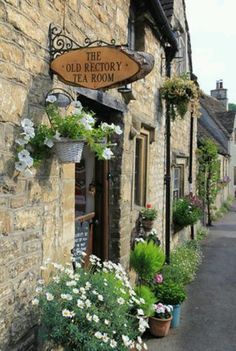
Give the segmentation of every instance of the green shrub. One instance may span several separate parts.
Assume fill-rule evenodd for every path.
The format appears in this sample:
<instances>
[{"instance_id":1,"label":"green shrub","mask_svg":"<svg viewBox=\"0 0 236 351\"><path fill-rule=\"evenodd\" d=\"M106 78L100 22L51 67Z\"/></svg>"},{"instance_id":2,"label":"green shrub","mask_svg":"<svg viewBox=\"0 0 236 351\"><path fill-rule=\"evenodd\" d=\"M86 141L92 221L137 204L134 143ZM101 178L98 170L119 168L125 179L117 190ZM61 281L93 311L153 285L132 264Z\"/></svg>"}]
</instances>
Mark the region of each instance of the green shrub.
<instances>
[{"instance_id":1,"label":"green shrub","mask_svg":"<svg viewBox=\"0 0 236 351\"><path fill-rule=\"evenodd\" d=\"M156 284L155 287L155 293L158 302L161 302L168 305L174 305L181 304L186 298L186 293L183 284L169 280L163 280L165 281L161 284Z\"/></svg>"},{"instance_id":2,"label":"green shrub","mask_svg":"<svg viewBox=\"0 0 236 351\"><path fill-rule=\"evenodd\" d=\"M165 260L165 256L161 248L152 241L147 242L140 242L136 244L133 251L131 251L130 258L130 265L135 271L138 275L139 279L145 281L152 280L155 274L161 269L163 265Z\"/></svg>"},{"instance_id":3,"label":"green shrub","mask_svg":"<svg viewBox=\"0 0 236 351\"><path fill-rule=\"evenodd\" d=\"M208 230L208 229L202 226L201 226L197 228L196 240L200 241L207 237L209 231Z\"/></svg>"},{"instance_id":4,"label":"green shrub","mask_svg":"<svg viewBox=\"0 0 236 351\"><path fill-rule=\"evenodd\" d=\"M164 280L171 280L178 283L187 284L191 282L195 278L196 272L200 264L202 259L202 255L199 243L195 240L191 240L186 242L185 244L177 248L171 253L170 260L170 265L165 265L162 270L162 273L164 277Z\"/></svg>"},{"instance_id":5,"label":"green shrub","mask_svg":"<svg viewBox=\"0 0 236 351\"><path fill-rule=\"evenodd\" d=\"M139 298L144 300L145 302L142 306L143 312L144 310L144 315L148 317L153 315L154 312L153 307L157 300L154 294L148 286L142 285L140 285L135 287L135 291L138 297Z\"/></svg>"}]
</instances>

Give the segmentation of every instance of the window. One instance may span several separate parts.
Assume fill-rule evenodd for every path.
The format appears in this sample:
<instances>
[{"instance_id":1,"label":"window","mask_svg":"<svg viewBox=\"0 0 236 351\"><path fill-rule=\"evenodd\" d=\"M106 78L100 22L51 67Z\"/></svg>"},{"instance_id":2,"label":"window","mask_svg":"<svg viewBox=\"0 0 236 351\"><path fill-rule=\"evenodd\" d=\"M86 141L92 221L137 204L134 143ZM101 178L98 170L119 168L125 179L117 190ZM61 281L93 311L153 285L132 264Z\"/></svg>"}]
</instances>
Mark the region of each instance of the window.
<instances>
[{"instance_id":1,"label":"window","mask_svg":"<svg viewBox=\"0 0 236 351\"><path fill-rule=\"evenodd\" d=\"M236 186L236 167L234 167L234 186Z\"/></svg>"},{"instance_id":2,"label":"window","mask_svg":"<svg viewBox=\"0 0 236 351\"><path fill-rule=\"evenodd\" d=\"M139 206L145 206L146 202L147 188L147 174L148 156L149 134L149 133L145 131L136 137L135 144L135 161L134 184L134 203Z\"/></svg>"},{"instance_id":3,"label":"window","mask_svg":"<svg viewBox=\"0 0 236 351\"><path fill-rule=\"evenodd\" d=\"M236 127L234 130L234 142L236 145Z\"/></svg>"},{"instance_id":4,"label":"window","mask_svg":"<svg viewBox=\"0 0 236 351\"><path fill-rule=\"evenodd\" d=\"M174 167L173 172L173 198L174 200L179 198L183 196L184 182L184 167L182 166L177 166L179 167Z\"/></svg>"}]
</instances>

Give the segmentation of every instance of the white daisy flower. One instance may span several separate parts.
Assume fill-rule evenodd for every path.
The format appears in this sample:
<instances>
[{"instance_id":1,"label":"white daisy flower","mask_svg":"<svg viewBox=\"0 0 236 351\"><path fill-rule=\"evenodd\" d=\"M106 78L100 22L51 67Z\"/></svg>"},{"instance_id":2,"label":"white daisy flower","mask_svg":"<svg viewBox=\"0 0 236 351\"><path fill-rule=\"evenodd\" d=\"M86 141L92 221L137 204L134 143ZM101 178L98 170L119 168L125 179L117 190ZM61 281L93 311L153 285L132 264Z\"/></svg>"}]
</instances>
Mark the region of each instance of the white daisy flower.
<instances>
[{"instance_id":1,"label":"white daisy flower","mask_svg":"<svg viewBox=\"0 0 236 351\"><path fill-rule=\"evenodd\" d=\"M21 121L21 125L23 128L32 127L33 127L34 124L30 119L26 118Z\"/></svg>"},{"instance_id":2,"label":"white daisy flower","mask_svg":"<svg viewBox=\"0 0 236 351\"><path fill-rule=\"evenodd\" d=\"M93 317L93 322L94 320L97 324L99 321L99 317L97 315L93 315L92 319Z\"/></svg>"},{"instance_id":3,"label":"white daisy flower","mask_svg":"<svg viewBox=\"0 0 236 351\"><path fill-rule=\"evenodd\" d=\"M39 300L36 298L35 297L32 301L32 305L38 305L39 304Z\"/></svg>"},{"instance_id":4,"label":"white daisy flower","mask_svg":"<svg viewBox=\"0 0 236 351\"><path fill-rule=\"evenodd\" d=\"M111 339L110 344L111 347L114 348L117 346L117 342L113 339Z\"/></svg>"},{"instance_id":5,"label":"white daisy flower","mask_svg":"<svg viewBox=\"0 0 236 351\"><path fill-rule=\"evenodd\" d=\"M27 167L27 165L25 161L19 161L15 163L15 169L20 172L23 172Z\"/></svg>"},{"instance_id":6,"label":"white daisy flower","mask_svg":"<svg viewBox=\"0 0 236 351\"><path fill-rule=\"evenodd\" d=\"M50 293L46 293L46 298L48 301L52 301L54 298L54 296Z\"/></svg>"},{"instance_id":7,"label":"white daisy flower","mask_svg":"<svg viewBox=\"0 0 236 351\"><path fill-rule=\"evenodd\" d=\"M125 300L121 297L120 296L117 300L118 304L123 305L125 302Z\"/></svg>"},{"instance_id":8,"label":"white daisy flower","mask_svg":"<svg viewBox=\"0 0 236 351\"><path fill-rule=\"evenodd\" d=\"M103 150L102 157L106 160L112 159L110 158L113 156L113 152L110 150L112 149L106 148Z\"/></svg>"}]
</instances>

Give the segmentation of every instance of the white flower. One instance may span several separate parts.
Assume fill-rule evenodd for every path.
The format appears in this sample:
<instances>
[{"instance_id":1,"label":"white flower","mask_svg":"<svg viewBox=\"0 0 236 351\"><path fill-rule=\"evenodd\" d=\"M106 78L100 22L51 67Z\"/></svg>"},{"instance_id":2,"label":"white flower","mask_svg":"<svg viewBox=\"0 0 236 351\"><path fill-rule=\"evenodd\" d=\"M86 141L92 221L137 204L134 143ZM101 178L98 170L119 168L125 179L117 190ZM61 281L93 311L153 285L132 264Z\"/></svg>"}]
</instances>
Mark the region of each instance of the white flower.
<instances>
[{"instance_id":1,"label":"white flower","mask_svg":"<svg viewBox=\"0 0 236 351\"><path fill-rule=\"evenodd\" d=\"M106 333L104 333L102 337L103 342L107 343L109 340L109 339Z\"/></svg>"},{"instance_id":2,"label":"white flower","mask_svg":"<svg viewBox=\"0 0 236 351\"><path fill-rule=\"evenodd\" d=\"M86 294L86 289L83 287L82 287L79 289L82 294Z\"/></svg>"},{"instance_id":3,"label":"white flower","mask_svg":"<svg viewBox=\"0 0 236 351\"><path fill-rule=\"evenodd\" d=\"M138 344L136 344L136 348L138 351L142 351L142 345Z\"/></svg>"},{"instance_id":4,"label":"white flower","mask_svg":"<svg viewBox=\"0 0 236 351\"><path fill-rule=\"evenodd\" d=\"M62 316L67 318L71 318L75 316L75 312L71 311L70 311L67 309L63 309L62 312Z\"/></svg>"},{"instance_id":5,"label":"white flower","mask_svg":"<svg viewBox=\"0 0 236 351\"><path fill-rule=\"evenodd\" d=\"M20 139L16 139L16 143L20 145L24 145L28 143L29 142L25 139L19 138Z\"/></svg>"},{"instance_id":6,"label":"white flower","mask_svg":"<svg viewBox=\"0 0 236 351\"><path fill-rule=\"evenodd\" d=\"M79 293L79 289L76 288L72 289L72 290L74 294L78 294Z\"/></svg>"},{"instance_id":7,"label":"white flower","mask_svg":"<svg viewBox=\"0 0 236 351\"><path fill-rule=\"evenodd\" d=\"M114 131L117 135L121 135L123 133L121 127L120 129L120 125L119 127L118 125L114 127Z\"/></svg>"},{"instance_id":8,"label":"white flower","mask_svg":"<svg viewBox=\"0 0 236 351\"><path fill-rule=\"evenodd\" d=\"M124 335L122 335L122 339L125 346L128 347L132 344L132 340L130 340L128 336Z\"/></svg>"},{"instance_id":9,"label":"white flower","mask_svg":"<svg viewBox=\"0 0 236 351\"><path fill-rule=\"evenodd\" d=\"M89 290L91 287L92 286L90 282L86 282L85 287L86 290Z\"/></svg>"},{"instance_id":10,"label":"white flower","mask_svg":"<svg viewBox=\"0 0 236 351\"><path fill-rule=\"evenodd\" d=\"M44 141L44 145L49 146L47 147L52 148L54 144L52 139L46 138Z\"/></svg>"},{"instance_id":11,"label":"white flower","mask_svg":"<svg viewBox=\"0 0 236 351\"><path fill-rule=\"evenodd\" d=\"M15 169L20 172L23 172L27 167L27 165L25 161L18 161L20 162L16 162L15 165Z\"/></svg>"},{"instance_id":12,"label":"white flower","mask_svg":"<svg viewBox=\"0 0 236 351\"><path fill-rule=\"evenodd\" d=\"M95 295L98 295L98 293L94 290L91 292Z\"/></svg>"},{"instance_id":13,"label":"white flower","mask_svg":"<svg viewBox=\"0 0 236 351\"><path fill-rule=\"evenodd\" d=\"M104 297L100 294L98 294L97 297L99 301L104 301Z\"/></svg>"},{"instance_id":14,"label":"white flower","mask_svg":"<svg viewBox=\"0 0 236 351\"><path fill-rule=\"evenodd\" d=\"M84 308L84 302L82 300L78 299L77 302L77 306L82 309Z\"/></svg>"},{"instance_id":15,"label":"white flower","mask_svg":"<svg viewBox=\"0 0 236 351\"><path fill-rule=\"evenodd\" d=\"M20 151L18 154L19 161L25 162L28 167L31 167L33 164L33 160L30 156L30 155L29 151L24 149L25 150Z\"/></svg>"},{"instance_id":16,"label":"white flower","mask_svg":"<svg viewBox=\"0 0 236 351\"><path fill-rule=\"evenodd\" d=\"M82 110L83 106L82 108L82 105L80 101L73 101L72 100L71 105L77 109Z\"/></svg>"},{"instance_id":17,"label":"white flower","mask_svg":"<svg viewBox=\"0 0 236 351\"><path fill-rule=\"evenodd\" d=\"M46 293L46 298L48 301L52 301L54 298L54 296L50 293Z\"/></svg>"},{"instance_id":18,"label":"white flower","mask_svg":"<svg viewBox=\"0 0 236 351\"><path fill-rule=\"evenodd\" d=\"M35 137L35 131L33 127L25 127L24 130L24 132L26 136L24 139L30 141L28 140Z\"/></svg>"},{"instance_id":19,"label":"white flower","mask_svg":"<svg viewBox=\"0 0 236 351\"><path fill-rule=\"evenodd\" d=\"M43 285L44 284L44 280L43 279L39 279L41 280L38 280L38 284Z\"/></svg>"},{"instance_id":20,"label":"white flower","mask_svg":"<svg viewBox=\"0 0 236 351\"><path fill-rule=\"evenodd\" d=\"M53 137L54 139L60 141L61 139L61 138L60 134L57 130L55 134Z\"/></svg>"},{"instance_id":21,"label":"white flower","mask_svg":"<svg viewBox=\"0 0 236 351\"><path fill-rule=\"evenodd\" d=\"M85 302L86 307L88 307L88 308L92 306L90 305L92 305L90 300L88 298Z\"/></svg>"},{"instance_id":22,"label":"white flower","mask_svg":"<svg viewBox=\"0 0 236 351\"><path fill-rule=\"evenodd\" d=\"M45 270L48 269L44 266L40 266L41 271L42 270Z\"/></svg>"},{"instance_id":23,"label":"white flower","mask_svg":"<svg viewBox=\"0 0 236 351\"><path fill-rule=\"evenodd\" d=\"M76 286L77 285L76 281L73 280L71 281L66 282L66 285L70 287L71 286Z\"/></svg>"},{"instance_id":24,"label":"white flower","mask_svg":"<svg viewBox=\"0 0 236 351\"><path fill-rule=\"evenodd\" d=\"M53 276L53 280L57 283L61 282L60 281L60 280L59 276L55 276L54 278Z\"/></svg>"},{"instance_id":25,"label":"white flower","mask_svg":"<svg viewBox=\"0 0 236 351\"><path fill-rule=\"evenodd\" d=\"M53 103L57 101L57 99L55 95L48 95L46 99L46 102Z\"/></svg>"},{"instance_id":26,"label":"white flower","mask_svg":"<svg viewBox=\"0 0 236 351\"><path fill-rule=\"evenodd\" d=\"M145 332L146 328L149 328L149 324L148 323L145 319L141 318L139 320L139 328L138 328L141 333Z\"/></svg>"},{"instance_id":27,"label":"white flower","mask_svg":"<svg viewBox=\"0 0 236 351\"><path fill-rule=\"evenodd\" d=\"M110 129L110 125L105 122L101 123L101 129L106 132L106 131Z\"/></svg>"},{"instance_id":28,"label":"white flower","mask_svg":"<svg viewBox=\"0 0 236 351\"><path fill-rule=\"evenodd\" d=\"M143 343L143 348L146 350L148 350L146 343Z\"/></svg>"},{"instance_id":29,"label":"white flower","mask_svg":"<svg viewBox=\"0 0 236 351\"><path fill-rule=\"evenodd\" d=\"M112 159L111 158L113 155L113 153L110 148L106 148L103 150L102 157L106 160Z\"/></svg>"},{"instance_id":30,"label":"white flower","mask_svg":"<svg viewBox=\"0 0 236 351\"><path fill-rule=\"evenodd\" d=\"M68 294L61 294L61 298L67 300L67 301L71 301L73 299L72 295Z\"/></svg>"},{"instance_id":31,"label":"white flower","mask_svg":"<svg viewBox=\"0 0 236 351\"><path fill-rule=\"evenodd\" d=\"M104 320L104 324L109 325L110 323L110 321L106 319Z\"/></svg>"},{"instance_id":32,"label":"white flower","mask_svg":"<svg viewBox=\"0 0 236 351\"><path fill-rule=\"evenodd\" d=\"M92 317L88 312L86 315L86 319L89 321L92 321Z\"/></svg>"},{"instance_id":33,"label":"white flower","mask_svg":"<svg viewBox=\"0 0 236 351\"><path fill-rule=\"evenodd\" d=\"M98 331L99 332L97 332L94 334L96 338L101 339L102 337L102 333Z\"/></svg>"},{"instance_id":34,"label":"white flower","mask_svg":"<svg viewBox=\"0 0 236 351\"><path fill-rule=\"evenodd\" d=\"M35 297L32 301L32 305L38 305L39 304L39 300L36 298Z\"/></svg>"},{"instance_id":35,"label":"white flower","mask_svg":"<svg viewBox=\"0 0 236 351\"><path fill-rule=\"evenodd\" d=\"M110 344L111 347L114 348L117 346L117 342L113 339L111 339Z\"/></svg>"},{"instance_id":36,"label":"white flower","mask_svg":"<svg viewBox=\"0 0 236 351\"><path fill-rule=\"evenodd\" d=\"M23 128L24 130L24 128L33 127L34 124L30 119L26 118L21 121L21 125Z\"/></svg>"},{"instance_id":37,"label":"white flower","mask_svg":"<svg viewBox=\"0 0 236 351\"><path fill-rule=\"evenodd\" d=\"M35 293L41 293L43 289L41 288L43 287L37 287L35 291L37 292Z\"/></svg>"},{"instance_id":38,"label":"white flower","mask_svg":"<svg viewBox=\"0 0 236 351\"><path fill-rule=\"evenodd\" d=\"M99 317L97 315L93 315L92 319L93 317L93 322L94 320L97 324L99 321Z\"/></svg>"},{"instance_id":39,"label":"white flower","mask_svg":"<svg viewBox=\"0 0 236 351\"><path fill-rule=\"evenodd\" d=\"M137 313L138 315L142 315L143 316L144 315L144 311L141 309L137 309Z\"/></svg>"},{"instance_id":40,"label":"white flower","mask_svg":"<svg viewBox=\"0 0 236 351\"><path fill-rule=\"evenodd\" d=\"M125 302L125 300L121 297L117 299L117 302L121 305L123 305Z\"/></svg>"},{"instance_id":41,"label":"white flower","mask_svg":"<svg viewBox=\"0 0 236 351\"><path fill-rule=\"evenodd\" d=\"M86 300L87 298L87 296L83 294L82 293L81 298L82 300Z\"/></svg>"}]
</instances>

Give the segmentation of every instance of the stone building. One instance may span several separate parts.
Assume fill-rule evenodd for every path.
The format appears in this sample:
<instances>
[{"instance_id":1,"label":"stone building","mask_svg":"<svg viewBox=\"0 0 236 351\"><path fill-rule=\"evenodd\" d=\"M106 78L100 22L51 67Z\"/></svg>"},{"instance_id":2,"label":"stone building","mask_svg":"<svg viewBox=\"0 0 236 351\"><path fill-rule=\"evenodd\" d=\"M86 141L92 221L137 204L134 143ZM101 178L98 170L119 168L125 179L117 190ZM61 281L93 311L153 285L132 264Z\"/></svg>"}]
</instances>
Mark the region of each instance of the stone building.
<instances>
[{"instance_id":1,"label":"stone building","mask_svg":"<svg viewBox=\"0 0 236 351\"><path fill-rule=\"evenodd\" d=\"M32 312L30 301L34 295L37 282L41 275L40 267L47 258L57 261L68 261L75 241L75 228L80 216L88 214L93 218L93 239L90 243L89 249L104 259L118 260L128 269L131 238L139 234L139 210L149 202L158 209L158 218L155 225L160 240L165 248L166 190L166 132L165 107L160 98L159 90L167 74L180 74L188 71L192 73L190 39L183 0L168 1L162 0L138 1L72 0L67 2L62 0L1 1L0 8L1 17L0 112L0 260L0 351L35 350L36 318ZM44 109L46 93L54 88L64 88L85 106L94 111L98 119L110 123L114 122L122 127L124 133L116 140L115 157L112 161L97 161L89 149L85 150L81 164L60 164L56 157L49 158L37 169L34 178L20 176L14 171L15 141L20 130L20 123L23 118L29 118L36 124L47 119ZM81 88L74 88L61 83L56 76L49 73L50 58L48 33L51 22L64 28L66 35L82 45L88 36L91 41L101 39L109 43L113 39L119 44L128 44L131 49L150 53L154 56L155 64L151 73L133 84L106 91L97 91ZM195 189L195 176L196 120L187 113L185 119L173 122L171 128L170 193L174 192L176 196L182 196ZM176 243L191 234L188 230L183 233L171 235L171 241ZM168 226L171 220L167 218Z\"/></svg>"}]
</instances>

